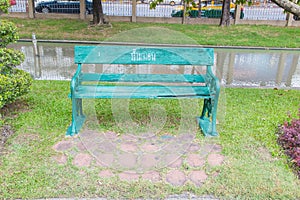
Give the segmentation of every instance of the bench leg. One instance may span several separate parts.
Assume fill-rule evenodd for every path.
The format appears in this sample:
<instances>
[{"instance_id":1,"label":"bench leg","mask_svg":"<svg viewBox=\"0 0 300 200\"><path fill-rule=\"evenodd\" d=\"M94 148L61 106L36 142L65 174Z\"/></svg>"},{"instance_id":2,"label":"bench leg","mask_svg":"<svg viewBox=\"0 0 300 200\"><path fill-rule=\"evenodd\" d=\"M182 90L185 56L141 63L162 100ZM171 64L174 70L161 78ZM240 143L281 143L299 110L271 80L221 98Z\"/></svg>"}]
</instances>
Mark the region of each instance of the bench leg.
<instances>
[{"instance_id":1,"label":"bench leg","mask_svg":"<svg viewBox=\"0 0 300 200\"><path fill-rule=\"evenodd\" d=\"M201 129L205 136L217 136L218 134L216 130L216 126L217 102L215 99L210 98L208 99L204 99L204 102L201 116L198 118L198 122Z\"/></svg>"},{"instance_id":2,"label":"bench leg","mask_svg":"<svg viewBox=\"0 0 300 200\"><path fill-rule=\"evenodd\" d=\"M85 116L83 114L82 103L82 99L77 99L73 98L72 101L72 122L67 131L66 135L68 136L72 136L76 134L78 134L79 131L83 125L85 120Z\"/></svg>"}]
</instances>

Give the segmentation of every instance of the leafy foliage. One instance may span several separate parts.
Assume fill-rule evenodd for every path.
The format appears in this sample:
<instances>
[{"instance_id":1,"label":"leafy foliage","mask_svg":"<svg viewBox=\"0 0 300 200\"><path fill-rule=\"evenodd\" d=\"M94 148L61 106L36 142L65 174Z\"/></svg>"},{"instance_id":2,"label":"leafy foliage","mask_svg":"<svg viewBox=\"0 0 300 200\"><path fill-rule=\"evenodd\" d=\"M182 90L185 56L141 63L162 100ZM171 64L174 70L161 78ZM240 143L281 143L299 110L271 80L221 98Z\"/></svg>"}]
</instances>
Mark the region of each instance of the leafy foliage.
<instances>
[{"instance_id":1,"label":"leafy foliage","mask_svg":"<svg viewBox=\"0 0 300 200\"><path fill-rule=\"evenodd\" d=\"M236 4L245 5L251 6L253 3L253 1L251 0L236 0L235 2Z\"/></svg>"},{"instance_id":2,"label":"leafy foliage","mask_svg":"<svg viewBox=\"0 0 300 200\"><path fill-rule=\"evenodd\" d=\"M20 65L24 60L24 55L23 53L19 51L14 49L0 48L0 74L6 75L11 74L14 72L13 70L15 66Z\"/></svg>"},{"instance_id":3,"label":"leafy foliage","mask_svg":"<svg viewBox=\"0 0 300 200\"><path fill-rule=\"evenodd\" d=\"M15 68L16 66L21 64L24 60L24 54L18 50L12 49L7 48L7 45L17 41L19 37L18 35L16 26L11 22L5 20L1 20L0 23L0 110L5 104L14 102L19 96L28 93L32 80L30 74L24 71ZM0 11L7 13L10 5L10 0L0 0Z\"/></svg>"},{"instance_id":4,"label":"leafy foliage","mask_svg":"<svg viewBox=\"0 0 300 200\"><path fill-rule=\"evenodd\" d=\"M293 119L289 122L286 121L279 129L279 134L278 142L283 148L285 152L291 159L291 161L297 172L298 177L300 178L300 107L298 113L299 119Z\"/></svg>"},{"instance_id":5,"label":"leafy foliage","mask_svg":"<svg viewBox=\"0 0 300 200\"><path fill-rule=\"evenodd\" d=\"M0 74L0 108L1 108L6 104L14 102L19 96L26 94L29 90L32 83L32 78L29 73L19 69L14 69L14 73L8 76L9 75L4 75Z\"/></svg>"},{"instance_id":6,"label":"leafy foliage","mask_svg":"<svg viewBox=\"0 0 300 200\"><path fill-rule=\"evenodd\" d=\"M11 22L5 20L1 20L0 23L0 47L3 48L7 46L10 43L16 42L19 38L19 37L17 33L17 27Z\"/></svg>"},{"instance_id":7,"label":"leafy foliage","mask_svg":"<svg viewBox=\"0 0 300 200\"><path fill-rule=\"evenodd\" d=\"M5 12L3 13L8 13L8 9L10 5L10 0L0 0L0 11Z\"/></svg>"}]
</instances>

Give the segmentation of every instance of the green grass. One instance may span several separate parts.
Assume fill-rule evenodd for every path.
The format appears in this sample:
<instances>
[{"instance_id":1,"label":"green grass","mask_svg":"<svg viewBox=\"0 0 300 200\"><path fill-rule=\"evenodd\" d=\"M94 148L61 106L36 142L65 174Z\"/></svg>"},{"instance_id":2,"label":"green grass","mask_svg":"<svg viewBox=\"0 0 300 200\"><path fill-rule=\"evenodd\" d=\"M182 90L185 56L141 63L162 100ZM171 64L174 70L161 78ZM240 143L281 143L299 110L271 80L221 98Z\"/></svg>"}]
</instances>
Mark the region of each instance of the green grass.
<instances>
[{"instance_id":1,"label":"green grass","mask_svg":"<svg viewBox=\"0 0 300 200\"><path fill-rule=\"evenodd\" d=\"M52 148L54 144L64 139L65 132L71 121L71 101L67 97L69 90L69 81L34 81L33 90L19 101L19 108L6 113L5 123L12 124L16 132L8 141L7 145L8 153L0 157L0 199L68 197L91 197L126 198L130 199L141 198L162 198L170 194L179 194L186 191L199 195L206 194L211 194L229 199L235 198L242 199L295 199L300 198L299 181L288 166L287 158L283 154L276 142L276 127L287 119L287 112L290 111L292 116L296 117L299 104L300 90L287 90L232 88L222 88L221 99L218 116L219 120L218 130L220 134L219 141L223 147L222 153L226 156L225 163L218 169L220 173L217 178L209 180L200 188L188 184L182 187L173 187L160 182L154 183L143 181L129 182L121 181L117 178L103 179L98 176L98 172L95 168L80 169L73 166L70 159L66 165L59 165L51 157L56 154ZM161 106L165 107L168 119L163 131L172 132L179 126L180 106L176 100L161 101ZM158 101L138 101L130 102L130 111L134 117L141 125L146 124L149 119L148 114L149 108ZM97 115L103 123L99 129L117 131L109 102L105 100L98 100L96 106L102 106ZM200 141L205 139L201 136L197 136ZM200 135L199 130L196 134Z\"/></svg>"},{"instance_id":2,"label":"green grass","mask_svg":"<svg viewBox=\"0 0 300 200\"><path fill-rule=\"evenodd\" d=\"M109 41L122 42L165 43L178 44L195 44L206 45L229 46L245 46L268 47L295 48L300 48L300 29L296 27L282 27L262 25L234 25L222 28L216 25L192 25L172 24L144 23L112 22L112 28L95 26L96 27L89 26L88 22L74 19L33 19L5 18L17 24L21 39L31 39L33 31L39 39L77 40Z\"/></svg>"}]
</instances>

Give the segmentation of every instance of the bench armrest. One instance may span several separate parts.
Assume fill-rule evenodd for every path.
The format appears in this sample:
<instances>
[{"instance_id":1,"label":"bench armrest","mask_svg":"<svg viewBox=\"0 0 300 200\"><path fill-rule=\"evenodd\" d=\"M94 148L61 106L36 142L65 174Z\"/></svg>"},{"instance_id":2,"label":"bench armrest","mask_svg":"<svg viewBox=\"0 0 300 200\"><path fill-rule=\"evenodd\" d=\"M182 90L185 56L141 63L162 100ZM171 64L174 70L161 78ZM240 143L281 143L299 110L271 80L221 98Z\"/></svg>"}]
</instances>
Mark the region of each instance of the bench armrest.
<instances>
[{"instance_id":1,"label":"bench armrest","mask_svg":"<svg viewBox=\"0 0 300 200\"><path fill-rule=\"evenodd\" d=\"M78 64L77 70L76 71L73 77L72 77L70 86L71 92L70 96L73 97L74 92L76 87L79 85L81 72L81 64Z\"/></svg>"}]
</instances>

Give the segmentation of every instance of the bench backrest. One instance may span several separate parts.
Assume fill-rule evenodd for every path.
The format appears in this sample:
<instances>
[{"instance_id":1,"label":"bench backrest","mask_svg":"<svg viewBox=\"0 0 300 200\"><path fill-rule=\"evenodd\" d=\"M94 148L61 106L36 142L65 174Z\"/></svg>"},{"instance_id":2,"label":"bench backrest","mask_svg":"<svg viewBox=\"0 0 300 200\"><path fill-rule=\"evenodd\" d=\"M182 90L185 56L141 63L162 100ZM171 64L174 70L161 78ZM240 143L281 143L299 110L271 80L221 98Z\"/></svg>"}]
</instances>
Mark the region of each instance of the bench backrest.
<instances>
[{"instance_id":1,"label":"bench backrest","mask_svg":"<svg viewBox=\"0 0 300 200\"><path fill-rule=\"evenodd\" d=\"M211 66L214 64L214 52L212 48L188 47L172 47L132 46L122 46L75 46L75 63L78 64L130 64L143 65L147 64L156 65L188 65Z\"/></svg>"}]
</instances>

